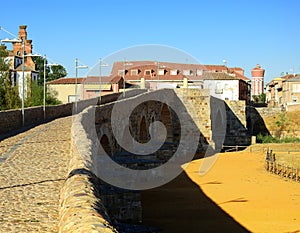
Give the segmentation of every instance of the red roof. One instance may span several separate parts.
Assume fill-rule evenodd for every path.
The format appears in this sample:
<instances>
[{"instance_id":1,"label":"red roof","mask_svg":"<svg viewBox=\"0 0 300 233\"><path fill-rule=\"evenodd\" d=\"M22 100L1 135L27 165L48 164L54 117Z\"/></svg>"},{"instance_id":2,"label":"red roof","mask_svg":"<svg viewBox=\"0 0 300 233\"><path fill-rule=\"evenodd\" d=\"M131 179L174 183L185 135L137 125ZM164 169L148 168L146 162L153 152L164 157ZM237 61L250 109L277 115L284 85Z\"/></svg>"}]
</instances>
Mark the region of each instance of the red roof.
<instances>
[{"instance_id":1,"label":"red roof","mask_svg":"<svg viewBox=\"0 0 300 233\"><path fill-rule=\"evenodd\" d=\"M110 83L110 84L114 83L118 83L122 78L121 76L101 76L101 83ZM100 76L88 76L84 81L84 83L88 83L92 84L95 83L99 83L100 79Z\"/></svg>"},{"instance_id":2,"label":"red roof","mask_svg":"<svg viewBox=\"0 0 300 233\"><path fill-rule=\"evenodd\" d=\"M134 75L136 76L130 76L126 77L126 82L141 80L141 77L144 77L146 81L147 80L151 80L155 81L159 80L168 81L176 81L180 80L182 81L186 76L182 74L179 74L175 75L161 75L160 77L154 76L140 76ZM198 77L200 77L199 75Z\"/></svg>"},{"instance_id":3,"label":"red roof","mask_svg":"<svg viewBox=\"0 0 300 233\"><path fill-rule=\"evenodd\" d=\"M95 83L99 83L100 76L89 76L85 78L77 78L77 84L81 84L85 83L85 84L89 83L91 84ZM76 82L76 78L61 78L59 79L58 79L48 82L48 84L75 84ZM101 83L118 83L122 78L121 76L101 76Z\"/></svg>"},{"instance_id":4,"label":"red roof","mask_svg":"<svg viewBox=\"0 0 300 233\"><path fill-rule=\"evenodd\" d=\"M149 66L151 66L156 69L159 67L161 69L165 68L172 69L177 69L181 72L183 72L183 70L192 70L194 71L199 70L203 70L217 72L225 72L227 71L227 67L223 65L211 65L193 64L175 63L167 62L147 61L127 61L125 62L121 61L117 61L116 63L115 61L111 72L112 75L117 75L119 70L124 70L124 62L125 64L125 69L128 70L135 68Z\"/></svg>"},{"instance_id":5,"label":"red roof","mask_svg":"<svg viewBox=\"0 0 300 233\"><path fill-rule=\"evenodd\" d=\"M76 78L61 78L48 82L48 84L75 84L76 82ZM77 83L79 84L84 83L82 82L86 79L84 78L77 78Z\"/></svg>"},{"instance_id":6,"label":"red roof","mask_svg":"<svg viewBox=\"0 0 300 233\"><path fill-rule=\"evenodd\" d=\"M231 74L235 74L234 75L242 80L246 81L250 81L250 79L243 75L238 72L234 71L232 71Z\"/></svg>"}]
</instances>

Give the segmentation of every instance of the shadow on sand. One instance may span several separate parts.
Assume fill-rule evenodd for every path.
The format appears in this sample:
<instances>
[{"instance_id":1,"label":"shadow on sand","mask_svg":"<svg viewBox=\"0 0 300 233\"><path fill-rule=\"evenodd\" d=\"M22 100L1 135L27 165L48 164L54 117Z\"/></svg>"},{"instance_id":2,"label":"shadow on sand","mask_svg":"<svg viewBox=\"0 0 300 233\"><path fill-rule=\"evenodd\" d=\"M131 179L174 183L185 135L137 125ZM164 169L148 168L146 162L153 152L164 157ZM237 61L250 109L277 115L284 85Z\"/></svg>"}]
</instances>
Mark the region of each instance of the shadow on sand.
<instances>
[{"instance_id":1,"label":"shadow on sand","mask_svg":"<svg viewBox=\"0 0 300 233\"><path fill-rule=\"evenodd\" d=\"M194 233L199 233L203 232L207 233L212 232L251 232L243 227L205 195L201 189L192 181L190 179L184 171L182 174L172 181L165 185L151 190L142 191L143 224L160 227L164 233L181 233L185 232Z\"/></svg>"}]
</instances>

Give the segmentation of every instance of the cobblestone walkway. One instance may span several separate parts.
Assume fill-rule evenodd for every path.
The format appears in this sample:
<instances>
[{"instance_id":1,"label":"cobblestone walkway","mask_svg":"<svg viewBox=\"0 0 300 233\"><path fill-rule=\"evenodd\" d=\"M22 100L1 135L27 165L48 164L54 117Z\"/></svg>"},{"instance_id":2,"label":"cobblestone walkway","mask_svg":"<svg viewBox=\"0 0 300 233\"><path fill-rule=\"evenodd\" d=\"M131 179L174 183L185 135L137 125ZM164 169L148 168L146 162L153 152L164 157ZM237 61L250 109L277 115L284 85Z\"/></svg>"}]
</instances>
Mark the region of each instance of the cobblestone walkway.
<instances>
[{"instance_id":1,"label":"cobblestone walkway","mask_svg":"<svg viewBox=\"0 0 300 233\"><path fill-rule=\"evenodd\" d=\"M70 155L70 143L72 118L68 117L55 120L49 123L38 126L28 131L6 139L0 142L0 232L57 232L58 216L58 209L59 193L65 178Z\"/></svg>"}]
</instances>

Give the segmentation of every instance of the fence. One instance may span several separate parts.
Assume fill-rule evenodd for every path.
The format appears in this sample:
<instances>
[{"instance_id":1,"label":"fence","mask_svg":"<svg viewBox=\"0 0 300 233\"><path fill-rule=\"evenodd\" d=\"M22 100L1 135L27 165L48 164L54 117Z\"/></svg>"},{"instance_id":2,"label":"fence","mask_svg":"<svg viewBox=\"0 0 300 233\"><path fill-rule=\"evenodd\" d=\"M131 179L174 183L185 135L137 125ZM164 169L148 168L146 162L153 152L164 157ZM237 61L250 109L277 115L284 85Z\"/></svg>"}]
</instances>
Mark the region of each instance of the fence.
<instances>
[{"instance_id":1,"label":"fence","mask_svg":"<svg viewBox=\"0 0 300 233\"><path fill-rule=\"evenodd\" d=\"M227 152L238 151L246 148L250 146L249 145L245 146L241 146L237 145L233 146L226 145L222 145L222 151Z\"/></svg>"},{"instance_id":2,"label":"fence","mask_svg":"<svg viewBox=\"0 0 300 233\"><path fill-rule=\"evenodd\" d=\"M278 175L281 177L282 177L298 182L300 182L300 175L299 173L300 169L298 168L294 168L294 167L283 164L276 162L276 156L273 152L273 151L268 149L266 153L265 167L266 171L270 172L270 173ZM291 152L286 152L289 153Z\"/></svg>"}]
</instances>

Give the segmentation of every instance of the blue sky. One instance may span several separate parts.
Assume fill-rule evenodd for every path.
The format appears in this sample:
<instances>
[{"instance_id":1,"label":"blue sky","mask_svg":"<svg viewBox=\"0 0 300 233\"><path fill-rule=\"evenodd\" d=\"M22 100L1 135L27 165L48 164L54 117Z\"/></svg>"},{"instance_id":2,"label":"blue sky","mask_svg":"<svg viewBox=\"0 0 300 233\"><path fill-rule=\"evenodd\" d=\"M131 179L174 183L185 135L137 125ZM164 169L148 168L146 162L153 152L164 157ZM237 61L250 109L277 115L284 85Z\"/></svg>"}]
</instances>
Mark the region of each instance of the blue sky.
<instances>
[{"instance_id":1,"label":"blue sky","mask_svg":"<svg viewBox=\"0 0 300 233\"><path fill-rule=\"evenodd\" d=\"M33 40L34 50L51 58L53 62L58 62L65 66L70 77L75 75L74 61L76 57L84 64L93 67L98 62L100 57L104 58L122 49L138 45L151 44L165 45L182 50L194 57L202 64L221 64L225 58L229 67L242 67L245 71L246 76L250 77L250 71L258 62L266 71L266 82L284 72L293 72L300 73L300 25L299 21L300 1L296 0L259 1L255 0L200 1L194 0L176 1L162 0L142 1L101 0L69 1L35 1L31 0L25 1L16 0L12 2L7 1L1 2L0 26L17 35L20 25L27 25L28 38ZM0 40L9 36L0 30ZM87 70L80 70L79 76L87 75Z\"/></svg>"}]
</instances>

